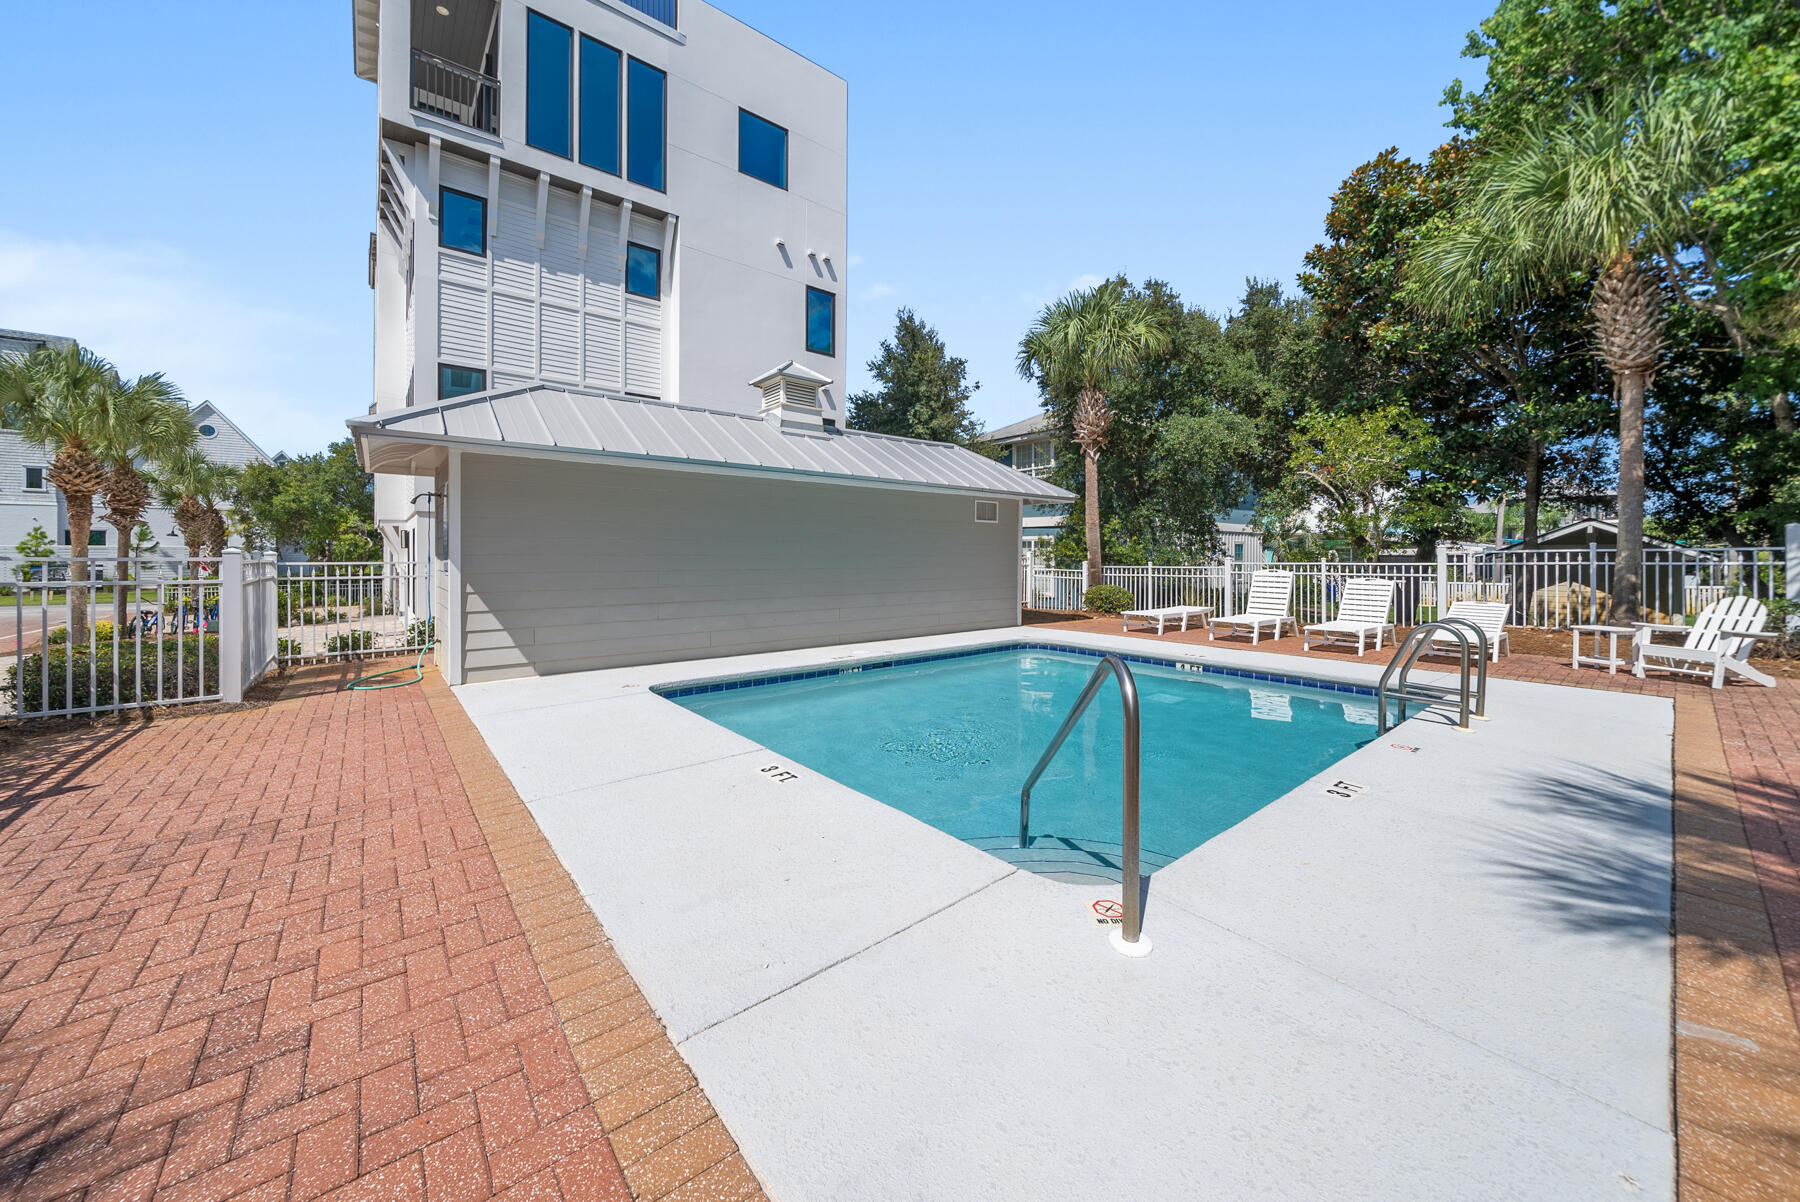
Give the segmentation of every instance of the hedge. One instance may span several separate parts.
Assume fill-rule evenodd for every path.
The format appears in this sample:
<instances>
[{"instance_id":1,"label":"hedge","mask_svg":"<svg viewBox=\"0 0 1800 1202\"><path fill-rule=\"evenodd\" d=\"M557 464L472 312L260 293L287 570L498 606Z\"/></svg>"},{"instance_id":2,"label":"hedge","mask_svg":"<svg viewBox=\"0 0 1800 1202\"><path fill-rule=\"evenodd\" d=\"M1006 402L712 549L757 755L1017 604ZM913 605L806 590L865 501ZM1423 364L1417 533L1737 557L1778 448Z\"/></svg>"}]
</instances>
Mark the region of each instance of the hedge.
<instances>
[{"instance_id":1,"label":"hedge","mask_svg":"<svg viewBox=\"0 0 1800 1202\"><path fill-rule=\"evenodd\" d=\"M47 655L27 655L22 666L15 663L7 668L5 682L0 689L12 703L13 713L45 713L43 677L47 663L49 675L49 711L118 704L157 703L157 649L162 648L162 698L173 701L177 696L194 697L202 692L201 668L205 667L205 692L220 693L218 636L201 637L190 634L179 639L147 640L142 643L143 689L138 690L138 643L121 643L117 658L119 694L115 698L113 685L114 649L110 644L100 646L91 661L86 648L77 648L72 658L66 647L53 647ZM90 690L90 667L97 679Z\"/></svg>"},{"instance_id":2,"label":"hedge","mask_svg":"<svg viewBox=\"0 0 1800 1202\"><path fill-rule=\"evenodd\" d=\"M1131 607L1134 603L1134 595L1128 590L1122 587L1102 584L1090 587L1084 595L1083 604L1085 609L1091 612L1110 614L1117 614Z\"/></svg>"}]
</instances>

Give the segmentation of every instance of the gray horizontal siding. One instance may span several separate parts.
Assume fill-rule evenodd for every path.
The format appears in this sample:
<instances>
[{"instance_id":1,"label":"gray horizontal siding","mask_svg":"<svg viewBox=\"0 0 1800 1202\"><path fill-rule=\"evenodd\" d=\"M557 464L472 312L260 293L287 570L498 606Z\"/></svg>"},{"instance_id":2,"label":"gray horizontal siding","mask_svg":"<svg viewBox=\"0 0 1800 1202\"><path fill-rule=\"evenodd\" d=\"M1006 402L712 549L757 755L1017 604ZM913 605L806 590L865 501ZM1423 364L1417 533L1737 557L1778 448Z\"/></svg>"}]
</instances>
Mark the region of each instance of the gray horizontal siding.
<instances>
[{"instance_id":1,"label":"gray horizontal siding","mask_svg":"<svg viewBox=\"0 0 1800 1202\"><path fill-rule=\"evenodd\" d=\"M465 642L469 680L551 673L1014 625L1017 621L1017 502L1002 502L999 523L975 523L973 498L788 479L757 479L619 466L559 463L470 454L463 463L462 549L466 604Z\"/></svg>"}]
</instances>

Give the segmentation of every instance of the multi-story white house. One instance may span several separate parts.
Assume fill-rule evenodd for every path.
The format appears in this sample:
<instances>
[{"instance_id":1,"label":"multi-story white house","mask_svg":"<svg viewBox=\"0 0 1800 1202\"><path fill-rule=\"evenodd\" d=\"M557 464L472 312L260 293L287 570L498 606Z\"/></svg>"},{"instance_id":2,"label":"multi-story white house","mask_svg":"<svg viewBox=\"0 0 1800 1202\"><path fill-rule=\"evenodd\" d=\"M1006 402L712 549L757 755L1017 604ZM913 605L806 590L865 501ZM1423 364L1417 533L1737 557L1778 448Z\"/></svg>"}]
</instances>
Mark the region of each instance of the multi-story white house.
<instances>
[{"instance_id":1,"label":"multi-story white house","mask_svg":"<svg viewBox=\"0 0 1800 1202\"><path fill-rule=\"evenodd\" d=\"M841 298L846 293L846 86L840 78L700 0L559 0L354 0L356 74L378 85L377 228L370 251L375 296L375 412L427 405L456 396L544 382L604 393L751 412L763 402L747 383L785 359L832 379L844 341ZM413 551L434 490L432 478L381 475L375 512L392 551ZM818 398L826 422L836 422L842 398L828 385Z\"/></svg>"},{"instance_id":2,"label":"multi-story white house","mask_svg":"<svg viewBox=\"0 0 1800 1202\"><path fill-rule=\"evenodd\" d=\"M11 430L0 429L0 556L11 556L34 527L40 527L57 543L56 555L67 556L70 539L62 497L48 482L50 451ZM200 402L189 409L198 434L198 447L209 460L239 467L273 460L212 402ZM25 354L44 347L61 348L72 344L68 337L0 329L0 354ZM153 533L162 556L186 554L175 531L172 512L154 507L142 519ZM116 556L116 530L96 520L88 539L93 554L100 559Z\"/></svg>"}]
</instances>

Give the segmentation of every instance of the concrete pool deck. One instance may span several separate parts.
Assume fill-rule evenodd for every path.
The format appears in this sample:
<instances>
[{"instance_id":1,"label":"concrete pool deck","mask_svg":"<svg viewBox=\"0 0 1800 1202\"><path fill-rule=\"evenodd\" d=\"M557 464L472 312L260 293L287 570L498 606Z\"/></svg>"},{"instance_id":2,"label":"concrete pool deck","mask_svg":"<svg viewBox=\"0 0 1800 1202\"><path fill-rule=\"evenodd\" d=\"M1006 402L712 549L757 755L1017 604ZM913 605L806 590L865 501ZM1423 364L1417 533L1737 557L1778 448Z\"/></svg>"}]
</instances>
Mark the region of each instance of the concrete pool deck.
<instances>
[{"instance_id":1,"label":"concrete pool deck","mask_svg":"<svg viewBox=\"0 0 1800 1202\"><path fill-rule=\"evenodd\" d=\"M1064 632L1011 630L468 686L456 692L773 1196L781 1199L866 1197L1239 1196L1669 1197L1674 1173L1669 1111L1671 704L1666 700L1493 680L1489 721L1469 735L1425 718L1352 754L1328 773L1368 787L1351 802L1325 796L1315 779L1151 878L1145 928L1156 950L1139 962L1112 953L1089 905L1110 891L1035 878L650 694L651 684L1005 641L1064 643L1371 684L1378 667Z\"/></svg>"}]
</instances>

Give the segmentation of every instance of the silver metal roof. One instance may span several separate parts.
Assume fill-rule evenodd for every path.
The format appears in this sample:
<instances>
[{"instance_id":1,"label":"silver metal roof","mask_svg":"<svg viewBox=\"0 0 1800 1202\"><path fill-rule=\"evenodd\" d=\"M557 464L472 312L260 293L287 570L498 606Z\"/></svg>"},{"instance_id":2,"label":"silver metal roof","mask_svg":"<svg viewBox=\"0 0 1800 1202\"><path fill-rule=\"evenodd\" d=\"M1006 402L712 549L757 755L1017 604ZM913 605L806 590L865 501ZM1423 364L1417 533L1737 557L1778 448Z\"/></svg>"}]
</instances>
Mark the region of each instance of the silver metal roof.
<instances>
[{"instance_id":1,"label":"silver metal roof","mask_svg":"<svg viewBox=\"0 0 1800 1202\"><path fill-rule=\"evenodd\" d=\"M1043 435L1049 432L1048 415L1041 413L987 433L986 438L991 441L1000 442L1022 440L1028 437Z\"/></svg>"},{"instance_id":2,"label":"silver metal roof","mask_svg":"<svg viewBox=\"0 0 1800 1202\"><path fill-rule=\"evenodd\" d=\"M1045 502L1070 502L1073 494L956 445L836 429L798 431L752 415L540 385L486 393L348 420L363 465L372 472L429 475L444 461L448 448L542 454L705 470L764 472L929 490L990 495Z\"/></svg>"}]
</instances>

